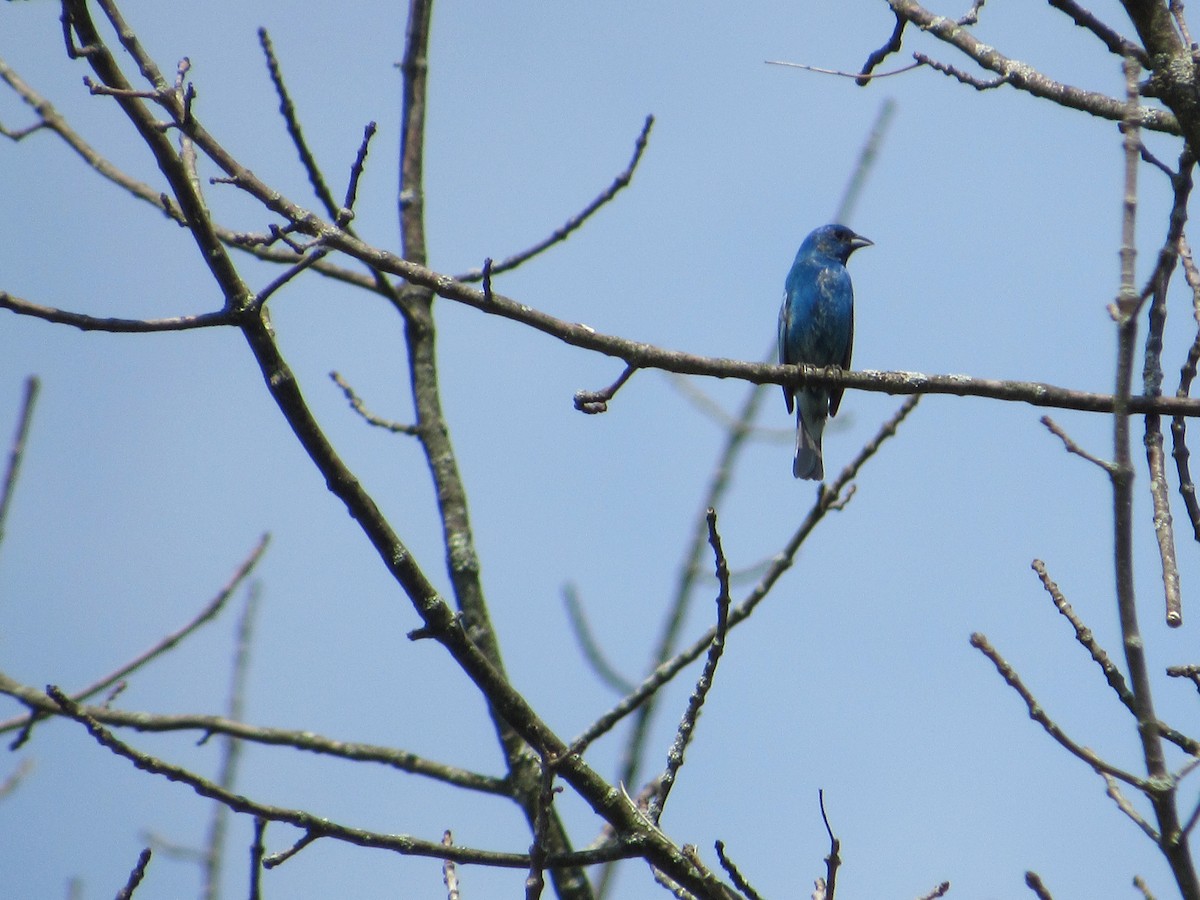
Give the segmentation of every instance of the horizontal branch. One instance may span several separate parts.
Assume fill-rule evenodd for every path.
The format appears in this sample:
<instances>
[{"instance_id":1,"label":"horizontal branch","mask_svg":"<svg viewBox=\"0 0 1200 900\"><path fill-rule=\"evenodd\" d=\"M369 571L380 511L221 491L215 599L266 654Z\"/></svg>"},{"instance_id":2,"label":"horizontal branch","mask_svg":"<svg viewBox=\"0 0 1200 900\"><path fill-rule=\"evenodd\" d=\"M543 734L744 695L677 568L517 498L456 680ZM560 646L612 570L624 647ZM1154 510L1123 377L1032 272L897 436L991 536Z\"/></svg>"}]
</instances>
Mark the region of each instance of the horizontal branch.
<instances>
[{"instance_id":1,"label":"horizontal branch","mask_svg":"<svg viewBox=\"0 0 1200 900\"><path fill-rule=\"evenodd\" d=\"M114 333L141 333L188 330L234 324L234 317L226 310L195 315L156 319L135 319L104 317L97 317L33 303L0 290L0 309L7 309L19 314L41 319L52 323L68 325L86 331L100 331Z\"/></svg>"},{"instance_id":2,"label":"horizontal branch","mask_svg":"<svg viewBox=\"0 0 1200 900\"><path fill-rule=\"evenodd\" d=\"M374 762L471 790L505 796L511 793L507 781L435 762L405 751L383 746L334 740L309 732L256 726L218 716L195 714L163 715L106 708L101 706L79 706L82 713L103 724L148 732L199 731L207 734L220 734L261 744L283 746L355 761ZM62 707L44 692L20 683L0 671L0 693L11 696L39 714L62 715Z\"/></svg>"},{"instance_id":3,"label":"horizontal branch","mask_svg":"<svg viewBox=\"0 0 1200 900\"><path fill-rule=\"evenodd\" d=\"M968 375L866 370L854 372L700 356L600 332L587 324L567 322L492 291L487 293L368 245L331 225L309 223L312 230L345 252L381 270L434 289L437 295L526 325L575 346L618 358L632 368L652 368L680 374L739 379L760 384L811 384L895 395L939 394L978 397L1086 412L1112 413L1115 399L1109 394L1080 391L1039 382L976 378ZM236 324L236 314L224 311L160 319L100 318L43 306L0 291L0 309L82 329L124 333L172 331ZM1128 407L1133 414L1154 413L1188 418L1200 416L1200 398L1133 396Z\"/></svg>"}]
</instances>

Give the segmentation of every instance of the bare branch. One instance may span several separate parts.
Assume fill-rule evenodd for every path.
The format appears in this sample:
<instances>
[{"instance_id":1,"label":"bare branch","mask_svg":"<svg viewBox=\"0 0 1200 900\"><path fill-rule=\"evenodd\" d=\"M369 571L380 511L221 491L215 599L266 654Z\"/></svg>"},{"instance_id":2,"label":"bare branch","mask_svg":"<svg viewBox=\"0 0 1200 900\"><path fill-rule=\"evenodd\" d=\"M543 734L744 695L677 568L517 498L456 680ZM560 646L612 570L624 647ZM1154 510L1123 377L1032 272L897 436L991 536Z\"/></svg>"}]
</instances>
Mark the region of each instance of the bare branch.
<instances>
[{"instance_id":1,"label":"bare branch","mask_svg":"<svg viewBox=\"0 0 1200 900\"><path fill-rule=\"evenodd\" d=\"M1051 579L1044 563L1040 560L1034 560L1031 566L1038 575L1045 589L1052 599L1057 610L1073 627L1077 641L1086 649L1102 671L1109 685L1129 711L1135 714L1134 699L1121 672L1108 654L1097 642L1091 629L1087 627L1066 599L1056 583ZM1157 726L1162 736L1190 754L1200 754L1200 741L1187 737L1160 720Z\"/></svg>"},{"instance_id":2,"label":"bare branch","mask_svg":"<svg viewBox=\"0 0 1200 900\"><path fill-rule=\"evenodd\" d=\"M395 422L381 418L370 411L348 382L340 373L334 371L329 373L331 379L342 390L352 409L371 425L397 433L412 435L417 434L417 426Z\"/></svg>"},{"instance_id":3,"label":"bare branch","mask_svg":"<svg viewBox=\"0 0 1200 900\"><path fill-rule=\"evenodd\" d=\"M159 319L128 319L92 316L40 305L0 290L0 309L7 309L15 313L77 328L84 331L100 331L118 333L141 333L185 330L234 324L234 316L227 310L196 315Z\"/></svg>"},{"instance_id":4,"label":"bare branch","mask_svg":"<svg viewBox=\"0 0 1200 900\"><path fill-rule=\"evenodd\" d=\"M659 781L659 788L651 802L648 816L657 825L683 762L686 749L694 732L697 720L712 685L716 670L724 649L731 603L728 566L716 525L716 511L710 507L707 511L707 522L709 541L714 554L716 575L719 587L716 600L717 621L703 670L689 699L687 707L669 752L667 765Z\"/></svg>"},{"instance_id":5,"label":"bare branch","mask_svg":"<svg viewBox=\"0 0 1200 900\"><path fill-rule=\"evenodd\" d=\"M1029 65L1010 58L976 38L970 30L949 18L932 13L914 0L886 0L893 11L925 32L954 47L982 67L999 75L1004 83L1064 107L1075 109L1116 122L1124 121L1126 114L1126 105L1122 100L1099 93L1081 89L1055 81ZM1172 113L1143 107L1137 111L1137 122L1142 128L1174 134L1181 134L1179 120Z\"/></svg>"},{"instance_id":6,"label":"bare branch","mask_svg":"<svg viewBox=\"0 0 1200 900\"><path fill-rule=\"evenodd\" d=\"M1049 735L1069 752L1086 763L1099 774L1107 774L1145 791L1149 787L1145 780L1112 765L1102 759L1093 751L1076 743L1051 719L1014 670L991 645L981 632L971 634L970 643L990 660L1006 683L1016 691L1026 705L1030 718L1040 724Z\"/></svg>"},{"instance_id":7,"label":"bare branch","mask_svg":"<svg viewBox=\"0 0 1200 900\"><path fill-rule=\"evenodd\" d=\"M330 218L335 218L339 212L339 208L314 156L303 135L294 104L286 87L278 60L270 37L266 29L260 27L257 33L265 57L270 78L280 101L279 111L284 119L287 129L316 196L321 202ZM349 202L342 207L351 208Z\"/></svg>"}]
</instances>

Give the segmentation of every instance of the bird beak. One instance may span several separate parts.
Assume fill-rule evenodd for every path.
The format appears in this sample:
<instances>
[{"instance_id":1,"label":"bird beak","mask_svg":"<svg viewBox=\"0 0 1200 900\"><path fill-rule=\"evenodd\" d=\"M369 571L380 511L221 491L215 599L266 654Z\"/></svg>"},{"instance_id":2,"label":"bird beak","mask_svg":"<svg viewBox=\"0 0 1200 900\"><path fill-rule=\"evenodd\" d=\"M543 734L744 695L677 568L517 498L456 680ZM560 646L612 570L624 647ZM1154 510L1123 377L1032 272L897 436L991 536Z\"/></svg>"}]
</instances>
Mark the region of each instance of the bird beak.
<instances>
[{"instance_id":1,"label":"bird beak","mask_svg":"<svg viewBox=\"0 0 1200 900\"><path fill-rule=\"evenodd\" d=\"M854 250L874 245L874 242L860 235L856 235L850 242L850 247Z\"/></svg>"}]
</instances>

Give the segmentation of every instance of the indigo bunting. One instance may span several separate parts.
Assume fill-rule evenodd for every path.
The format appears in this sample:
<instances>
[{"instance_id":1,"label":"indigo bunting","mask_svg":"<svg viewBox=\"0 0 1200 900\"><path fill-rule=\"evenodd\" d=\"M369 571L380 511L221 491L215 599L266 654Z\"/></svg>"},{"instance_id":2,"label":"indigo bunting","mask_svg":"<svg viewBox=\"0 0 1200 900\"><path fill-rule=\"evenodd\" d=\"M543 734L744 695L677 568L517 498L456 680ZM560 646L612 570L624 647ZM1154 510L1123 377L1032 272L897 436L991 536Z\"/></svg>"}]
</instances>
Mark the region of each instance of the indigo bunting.
<instances>
[{"instance_id":1,"label":"indigo bunting","mask_svg":"<svg viewBox=\"0 0 1200 900\"><path fill-rule=\"evenodd\" d=\"M854 250L874 244L842 224L829 224L818 228L809 234L800 247L785 282L785 292L778 325L779 361L784 364L803 364L820 367L835 365L849 370L853 339L853 289L845 264ZM812 386L795 389L783 386L787 409L791 412L795 401L797 417L797 432L793 476L801 479L822 480L824 476L821 441L827 417L837 413L843 390Z\"/></svg>"}]
</instances>

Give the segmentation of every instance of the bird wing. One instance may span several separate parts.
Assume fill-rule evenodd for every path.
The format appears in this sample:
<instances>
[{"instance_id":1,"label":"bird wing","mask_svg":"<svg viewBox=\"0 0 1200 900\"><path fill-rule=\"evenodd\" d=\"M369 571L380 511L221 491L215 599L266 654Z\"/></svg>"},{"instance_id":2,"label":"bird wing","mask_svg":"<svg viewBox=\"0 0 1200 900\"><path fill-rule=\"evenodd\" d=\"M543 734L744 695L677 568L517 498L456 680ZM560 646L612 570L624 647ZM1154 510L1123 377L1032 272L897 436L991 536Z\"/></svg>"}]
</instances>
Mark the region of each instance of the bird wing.
<instances>
[{"instance_id":1,"label":"bird wing","mask_svg":"<svg viewBox=\"0 0 1200 900\"><path fill-rule=\"evenodd\" d=\"M778 357L781 364L790 364L787 343L787 335L790 322L790 310L789 295L786 287L779 315L778 328ZM787 411L791 413L793 409L793 393L785 384L782 388L784 394Z\"/></svg>"}]
</instances>

